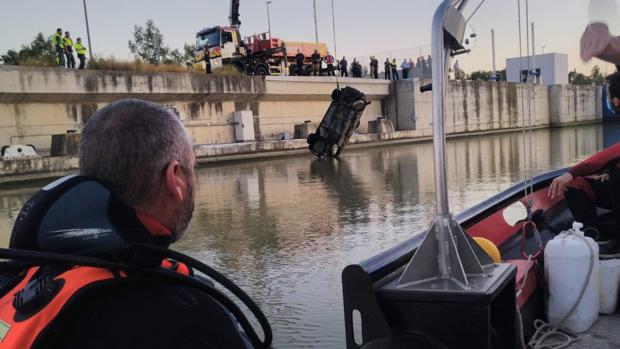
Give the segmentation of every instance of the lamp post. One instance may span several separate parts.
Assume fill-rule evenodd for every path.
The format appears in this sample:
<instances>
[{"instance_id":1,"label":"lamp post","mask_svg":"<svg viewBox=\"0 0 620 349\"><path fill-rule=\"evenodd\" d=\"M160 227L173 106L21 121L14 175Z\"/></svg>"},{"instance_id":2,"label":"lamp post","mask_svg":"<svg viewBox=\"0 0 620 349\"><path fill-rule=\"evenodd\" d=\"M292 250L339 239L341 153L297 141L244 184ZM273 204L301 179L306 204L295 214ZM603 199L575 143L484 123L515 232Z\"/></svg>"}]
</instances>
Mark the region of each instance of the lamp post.
<instances>
[{"instance_id":1,"label":"lamp post","mask_svg":"<svg viewBox=\"0 0 620 349\"><path fill-rule=\"evenodd\" d=\"M269 37L271 37L270 17L270 14L269 5L273 2L271 1L266 1L267 10L268 24L268 29Z\"/></svg>"},{"instance_id":2,"label":"lamp post","mask_svg":"<svg viewBox=\"0 0 620 349\"><path fill-rule=\"evenodd\" d=\"M83 0L83 5L84 9L86 26L87 34L88 46L90 59L92 59L93 56L92 51L92 46L89 27L88 17L87 13L86 0Z\"/></svg>"},{"instance_id":3,"label":"lamp post","mask_svg":"<svg viewBox=\"0 0 620 349\"><path fill-rule=\"evenodd\" d=\"M316 0L313 0L314 17L315 27L315 35L316 43L318 43L319 42L318 37L318 28L317 19L316 4Z\"/></svg>"}]
</instances>

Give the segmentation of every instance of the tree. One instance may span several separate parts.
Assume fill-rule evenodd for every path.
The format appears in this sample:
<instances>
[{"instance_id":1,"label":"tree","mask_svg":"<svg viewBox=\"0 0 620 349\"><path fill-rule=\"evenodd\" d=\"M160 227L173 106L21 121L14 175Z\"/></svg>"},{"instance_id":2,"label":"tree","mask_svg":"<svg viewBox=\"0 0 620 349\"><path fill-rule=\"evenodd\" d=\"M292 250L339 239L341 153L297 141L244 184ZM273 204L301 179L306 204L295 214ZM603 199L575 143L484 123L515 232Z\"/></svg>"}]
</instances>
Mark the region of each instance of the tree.
<instances>
[{"instance_id":1,"label":"tree","mask_svg":"<svg viewBox=\"0 0 620 349\"><path fill-rule=\"evenodd\" d=\"M468 77L468 80L476 80L487 81L491 80L491 76L493 75L493 71L487 71L480 70L472 72Z\"/></svg>"},{"instance_id":2,"label":"tree","mask_svg":"<svg viewBox=\"0 0 620 349\"><path fill-rule=\"evenodd\" d=\"M164 36L155 25L153 19L148 19L145 24L144 27L135 25L133 34L134 40L129 40L128 47L136 59L140 59L152 64L157 64L161 61L171 60L168 56L171 52L170 48L166 47L164 43Z\"/></svg>"},{"instance_id":3,"label":"tree","mask_svg":"<svg viewBox=\"0 0 620 349\"><path fill-rule=\"evenodd\" d=\"M594 84L599 85L603 84L605 82L605 78L601 72L601 71L598 65L596 65L592 68L590 78Z\"/></svg>"},{"instance_id":4,"label":"tree","mask_svg":"<svg viewBox=\"0 0 620 349\"><path fill-rule=\"evenodd\" d=\"M52 66L56 66L56 52L51 43L51 37L45 38L43 34L39 33L29 45L23 45L19 51L13 50L9 50L4 54L0 56L0 58L4 64L13 65L29 65Z\"/></svg>"},{"instance_id":5,"label":"tree","mask_svg":"<svg viewBox=\"0 0 620 349\"><path fill-rule=\"evenodd\" d=\"M184 46L184 53L183 58L186 65L190 65L194 63L195 58L195 54L196 48L195 44L191 44L185 43Z\"/></svg>"}]
</instances>

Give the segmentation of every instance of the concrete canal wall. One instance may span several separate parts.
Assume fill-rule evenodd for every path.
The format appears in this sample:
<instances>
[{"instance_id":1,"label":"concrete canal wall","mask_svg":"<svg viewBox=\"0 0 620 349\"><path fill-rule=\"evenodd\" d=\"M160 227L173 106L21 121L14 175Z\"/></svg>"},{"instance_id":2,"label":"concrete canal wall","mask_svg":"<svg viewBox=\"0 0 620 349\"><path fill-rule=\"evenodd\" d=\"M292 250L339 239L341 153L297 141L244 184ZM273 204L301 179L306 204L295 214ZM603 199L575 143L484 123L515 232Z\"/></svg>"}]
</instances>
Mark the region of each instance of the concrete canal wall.
<instances>
[{"instance_id":1,"label":"concrete canal wall","mask_svg":"<svg viewBox=\"0 0 620 349\"><path fill-rule=\"evenodd\" d=\"M44 154L50 149L52 135L80 129L95 111L116 100L127 98L141 98L165 105L175 110L192 135L200 162L304 152L306 145L304 140L287 140L294 135L294 125L308 121L318 124L329 104L331 92L336 86L336 79L326 77L279 77L211 76L195 73L146 73L111 71L70 71L58 69L11 66L0 65L0 145L33 144ZM446 131L452 135L507 131L520 128L531 118L533 127L546 127L598 121L602 119L600 86L527 86L522 84L472 81L451 81L448 86L446 105ZM381 80L339 78L340 86L352 86L364 92L372 101L364 113L359 129L351 140L354 145L425 140L432 136L432 92L420 93L419 88L424 82L411 80L392 82ZM0 183L20 178L27 179L55 175L78 168L74 157L32 159L27 161L0 161ZM256 142L240 142L235 133L235 113L248 111ZM393 123L395 132L368 135L368 122L384 117Z\"/></svg>"}]
</instances>

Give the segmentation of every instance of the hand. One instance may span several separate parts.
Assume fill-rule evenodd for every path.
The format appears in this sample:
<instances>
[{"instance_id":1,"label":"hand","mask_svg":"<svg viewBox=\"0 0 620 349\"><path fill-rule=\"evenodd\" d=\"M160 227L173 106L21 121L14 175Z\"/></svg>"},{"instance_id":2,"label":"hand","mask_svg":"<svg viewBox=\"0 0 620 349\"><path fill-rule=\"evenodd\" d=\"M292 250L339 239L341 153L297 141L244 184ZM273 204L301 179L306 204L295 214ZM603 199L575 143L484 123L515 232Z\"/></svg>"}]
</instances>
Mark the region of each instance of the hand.
<instances>
[{"instance_id":1,"label":"hand","mask_svg":"<svg viewBox=\"0 0 620 349\"><path fill-rule=\"evenodd\" d=\"M588 25L582 35L580 42L580 54L582 59L587 62L592 58L601 56L609 46L612 40L612 37L606 24L602 23L593 23Z\"/></svg>"},{"instance_id":2,"label":"hand","mask_svg":"<svg viewBox=\"0 0 620 349\"><path fill-rule=\"evenodd\" d=\"M609 174L603 174L599 175L592 175L585 177L596 181L597 180L601 182L605 182L605 181L609 180Z\"/></svg>"},{"instance_id":3,"label":"hand","mask_svg":"<svg viewBox=\"0 0 620 349\"><path fill-rule=\"evenodd\" d=\"M567 190L566 185L573 180L573 176L567 172L558 177L553 180L549 188L548 193L549 198L553 199L559 195Z\"/></svg>"}]
</instances>

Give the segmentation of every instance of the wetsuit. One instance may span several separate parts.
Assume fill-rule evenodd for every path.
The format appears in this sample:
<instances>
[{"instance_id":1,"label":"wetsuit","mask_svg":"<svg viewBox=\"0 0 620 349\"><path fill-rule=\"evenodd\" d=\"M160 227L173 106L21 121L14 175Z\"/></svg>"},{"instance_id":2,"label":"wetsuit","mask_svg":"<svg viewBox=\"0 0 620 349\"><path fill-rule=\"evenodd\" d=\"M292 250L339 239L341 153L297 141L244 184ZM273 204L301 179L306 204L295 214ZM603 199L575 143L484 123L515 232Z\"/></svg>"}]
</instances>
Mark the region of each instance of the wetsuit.
<instances>
[{"instance_id":1,"label":"wetsuit","mask_svg":"<svg viewBox=\"0 0 620 349\"><path fill-rule=\"evenodd\" d=\"M569 207L575 219L583 223L585 227L597 228L601 233L620 239L620 170L618 166L620 161L620 143L616 143L574 166L569 170L574 179L567 185L565 196ZM610 209L614 212L614 227L605 227L600 224L595 207ZM610 179L603 181L587 177L598 174L608 174Z\"/></svg>"},{"instance_id":2,"label":"wetsuit","mask_svg":"<svg viewBox=\"0 0 620 349\"><path fill-rule=\"evenodd\" d=\"M83 292L75 302L68 302L38 337L32 348L248 348L247 339L238 331L236 322L222 305L207 294L193 287L162 280L153 280L145 282L131 282L102 286ZM93 181L79 182L85 177L75 177L57 185L55 189L42 190L27 203L17 219L9 246L13 248L72 254L95 247L137 243L165 247L170 243L170 231L155 219L138 213L118 201L98 183ZM50 208L39 209L48 202L54 202Z\"/></svg>"}]
</instances>

